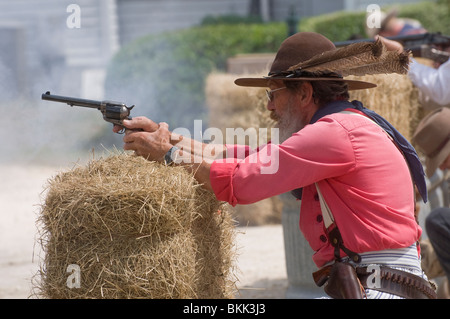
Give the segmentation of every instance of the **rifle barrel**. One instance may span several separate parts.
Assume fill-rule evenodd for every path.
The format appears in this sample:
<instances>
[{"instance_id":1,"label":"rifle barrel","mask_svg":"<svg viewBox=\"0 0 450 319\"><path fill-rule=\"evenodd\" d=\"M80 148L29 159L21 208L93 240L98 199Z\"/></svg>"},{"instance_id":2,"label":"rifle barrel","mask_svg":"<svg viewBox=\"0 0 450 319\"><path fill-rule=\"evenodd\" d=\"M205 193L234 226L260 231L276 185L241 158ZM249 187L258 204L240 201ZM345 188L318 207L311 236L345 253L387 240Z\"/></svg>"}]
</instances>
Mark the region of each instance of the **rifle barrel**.
<instances>
[{"instance_id":1,"label":"rifle barrel","mask_svg":"<svg viewBox=\"0 0 450 319\"><path fill-rule=\"evenodd\" d=\"M406 35L395 36L389 37L385 37L388 39L408 44L408 46L417 46L421 44L439 44L446 43L450 41L450 37L443 35L439 32L434 33L425 33ZM335 42L334 43L336 47L340 47L348 45L353 43L366 42L373 42L376 40L369 38L365 39L358 39L345 41Z\"/></svg>"}]
</instances>

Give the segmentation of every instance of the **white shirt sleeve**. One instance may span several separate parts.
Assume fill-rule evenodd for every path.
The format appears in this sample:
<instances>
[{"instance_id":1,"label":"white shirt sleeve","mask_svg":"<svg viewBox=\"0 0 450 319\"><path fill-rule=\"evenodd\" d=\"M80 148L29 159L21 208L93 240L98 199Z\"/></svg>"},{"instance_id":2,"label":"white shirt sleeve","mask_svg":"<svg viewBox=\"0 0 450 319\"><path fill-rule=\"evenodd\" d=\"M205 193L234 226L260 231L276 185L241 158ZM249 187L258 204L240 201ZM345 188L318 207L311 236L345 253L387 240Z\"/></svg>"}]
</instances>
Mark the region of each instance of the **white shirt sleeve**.
<instances>
[{"instance_id":1,"label":"white shirt sleeve","mask_svg":"<svg viewBox=\"0 0 450 319\"><path fill-rule=\"evenodd\" d=\"M424 94L428 96L437 103L441 105L445 105L450 103L450 60L449 60L443 64L437 69L432 68L419 63L413 59L410 65L409 76L411 80Z\"/></svg>"}]
</instances>

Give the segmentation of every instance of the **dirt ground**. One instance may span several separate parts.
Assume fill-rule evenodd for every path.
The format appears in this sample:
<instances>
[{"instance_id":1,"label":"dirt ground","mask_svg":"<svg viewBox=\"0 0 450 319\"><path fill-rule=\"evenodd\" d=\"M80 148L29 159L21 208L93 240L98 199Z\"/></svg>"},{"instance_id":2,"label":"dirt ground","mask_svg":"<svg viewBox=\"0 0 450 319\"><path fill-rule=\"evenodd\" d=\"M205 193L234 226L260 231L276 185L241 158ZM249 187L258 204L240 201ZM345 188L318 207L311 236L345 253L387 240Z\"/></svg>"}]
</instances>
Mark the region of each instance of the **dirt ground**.
<instances>
[{"instance_id":1,"label":"dirt ground","mask_svg":"<svg viewBox=\"0 0 450 319\"><path fill-rule=\"evenodd\" d=\"M2 190L0 194L0 299L21 299L31 297L32 278L39 269L39 258L43 258L39 246L36 242L37 232L35 222L39 212L39 205L42 201L43 188L47 180L65 168L27 165L0 164L0 175L2 179ZM238 251L237 269L240 269L236 274L239 280L237 284L239 292L235 298L263 299L268 298L285 298L287 284L282 225L271 225L269 226L239 227L236 240Z\"/></svg>"}]
</instances>

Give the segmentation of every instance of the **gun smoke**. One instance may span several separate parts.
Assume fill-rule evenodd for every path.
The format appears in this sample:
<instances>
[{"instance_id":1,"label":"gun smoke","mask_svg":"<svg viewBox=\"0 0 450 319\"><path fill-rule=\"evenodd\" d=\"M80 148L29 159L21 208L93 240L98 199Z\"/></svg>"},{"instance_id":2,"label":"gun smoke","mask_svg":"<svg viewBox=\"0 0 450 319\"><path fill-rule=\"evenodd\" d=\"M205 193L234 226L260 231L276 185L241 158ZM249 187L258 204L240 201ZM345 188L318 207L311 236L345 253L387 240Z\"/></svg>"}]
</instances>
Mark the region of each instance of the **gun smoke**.
<instances>
[{"instance_id":1,"label":"gun smoke","mask_svg":"<svg viewBox=\"0 0 450 319\"><path fill-rule=\"evenodd\" d=\"M69 65L60 44L64 42L66 11L61 9L61 15L56 19L45 21L38 20L30 30L17 26L0 28L0 35L2 39L0 46L0 107L5 117L3 124L4 137L0 154L0 163L33 164L67 164L86 160L92 157L93 149L96 156L114 148L121 149L123 136L112 132L112 124L105 123L101 113L94 109L88 109L53 103L41 100L41 94L47 91L57 94L80 97L88 99L118 99L130 105L141 99L135 95L131 96L103 96L105 71L105 63L81 71ZM135 116L144 115L145 105L137 105ZM146 114L152 114L151 110L147 110Z\"/></svg>"}]
</instances>

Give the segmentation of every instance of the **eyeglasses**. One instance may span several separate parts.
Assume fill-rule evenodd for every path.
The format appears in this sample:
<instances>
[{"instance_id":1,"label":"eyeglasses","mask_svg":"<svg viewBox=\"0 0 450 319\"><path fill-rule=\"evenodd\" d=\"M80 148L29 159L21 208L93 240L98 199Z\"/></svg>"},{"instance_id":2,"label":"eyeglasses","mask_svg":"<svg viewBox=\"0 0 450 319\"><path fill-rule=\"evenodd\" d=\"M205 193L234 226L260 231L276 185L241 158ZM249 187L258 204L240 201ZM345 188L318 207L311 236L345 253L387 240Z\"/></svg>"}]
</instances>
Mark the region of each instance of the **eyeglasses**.
<instances>
[{"instance_id":1,"label":"eyeglasses","mask_svg":"<svg viewBox=\"0 0 450 319\"><path fill-rule=\"evenodd\" d=\"M280 87L282 88L278 88L273 90L266 90L266 94L269 101L272 101L274 97L273 94L273 92L280 91L278 90L286 89L286 87Z\"/></svg>"}]
</instances>

